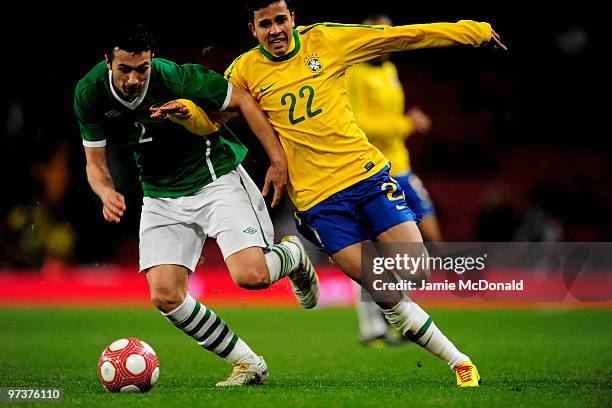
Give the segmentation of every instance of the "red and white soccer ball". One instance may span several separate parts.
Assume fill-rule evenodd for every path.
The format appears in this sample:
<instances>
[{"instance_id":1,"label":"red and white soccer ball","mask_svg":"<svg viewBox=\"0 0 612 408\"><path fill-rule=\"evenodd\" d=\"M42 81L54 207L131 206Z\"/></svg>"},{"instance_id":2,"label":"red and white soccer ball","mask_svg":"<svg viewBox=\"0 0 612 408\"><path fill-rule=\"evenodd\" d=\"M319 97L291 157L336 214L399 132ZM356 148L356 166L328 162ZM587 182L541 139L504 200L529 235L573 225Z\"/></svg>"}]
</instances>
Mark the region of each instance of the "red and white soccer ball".
<instances>
[{"instance_id":1,"label":"red and white soccer ball","mask_svg":"<svg viewBox=\"0 0 612 408\"><path fill-rule=\"evenodd\" d=\"M151 346L141 340L133 338L122 338L114 342L105 348L99 360L98 367L98 373L103 385L108 391L115 392L145 392L151 389L157 382L159 375L159 363L155 352Z\"/></svg>"}]
</instances>

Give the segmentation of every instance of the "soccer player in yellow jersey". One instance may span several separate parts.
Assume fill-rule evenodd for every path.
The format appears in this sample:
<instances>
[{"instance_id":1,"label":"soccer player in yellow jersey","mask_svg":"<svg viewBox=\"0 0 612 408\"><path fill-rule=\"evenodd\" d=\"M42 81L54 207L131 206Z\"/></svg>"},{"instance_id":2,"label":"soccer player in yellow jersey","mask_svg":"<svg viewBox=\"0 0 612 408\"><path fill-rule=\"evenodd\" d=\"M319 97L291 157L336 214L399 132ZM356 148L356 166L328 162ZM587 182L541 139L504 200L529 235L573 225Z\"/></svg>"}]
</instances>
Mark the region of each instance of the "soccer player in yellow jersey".
<instances>
[{"instance_id":1,"label":"soccer player in yellow jersey","mask_svg":"<svg viewBox=\"0 0 612 408\"><path fill-rule=\"evenodd\" d=\"M441 237L435 212L427 191L418 177L411 169L408 150L405 144L405 139L415 133L424 134L430 130L431 119L417 106L405 112L405 97L403 87L399 79L395 65L389 59L388 53L368 61L351 67L346 74L346 81L349 100L358 126L364 131L370 142L386 156L392 165L389 173L402 189L407 203L411 210L422 218L418 227L425 241L440 242ZM376 347L399 343L393 331L388 329L388 324L379 308L374 304L366 293L361 293L361 301L357 305L360 340L366 345ZM389 17L383 14L365 18L364 25L394 25Z\"/></svg>"},{"instance_id":2,"label":"soccer player in yellow jersey","mask_svg":"<svg viewBox=\"0 0 612 408\"><path fill-rule=\"evenodd\" d=\"M501 48L505 48L489 24L469 21L391 27L323 23L295 28L294 14L289 7L289 0L247 1L250 14L249 28L259 42L259 46L239 56L228 68L225 75L229 81L253 95L276 131L287 156L289 177L288 192L297 209L296 222L301 233L328 253L342 270L356 282L362 283L361 250L364 243L375 240L381 243L420 243L422 239L416 224L417 217L407 206L400 187L390 177L388 159L370 143L356 123L346 94L345 71L350 66L390 52L429 47L442 47L462 44L476 46L491 42ZM475 365L446 338L423 309L408 299L378 302L389 322L404 335L447 362L455 372L459 386L479 386L479 376ZM365 286L366 290L374 294L374 288Z\"/></svg>"}]
</instances>

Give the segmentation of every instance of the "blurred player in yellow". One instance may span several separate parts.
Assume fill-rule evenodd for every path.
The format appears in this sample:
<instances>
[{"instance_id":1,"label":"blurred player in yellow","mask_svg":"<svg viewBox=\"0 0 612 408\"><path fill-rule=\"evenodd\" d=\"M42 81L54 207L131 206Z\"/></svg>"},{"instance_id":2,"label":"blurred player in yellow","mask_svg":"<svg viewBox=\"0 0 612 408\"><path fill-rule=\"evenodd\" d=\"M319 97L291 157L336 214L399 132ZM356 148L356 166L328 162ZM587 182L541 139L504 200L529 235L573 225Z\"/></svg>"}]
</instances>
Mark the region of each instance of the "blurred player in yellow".
<instances>
[{"instance_id":1,"label":"blurred player in yellow","mask_svg":"<svg viewBox=\"0 0 612 408\"><path fill-rule=\"evenodd\" d=\"M406 112L404 91L395 66L389 59L389 54L385 54L371 60L354 66L347 70L346 81L349 99L357 124L365 133L371 143L380 150L391 163L390 175L402 188L407 204L416 215L421 217L419 229L425 241L437 242L442 240L435 212L427 191L418 177L411 169L409 155L405 142L408 137L414 134L425 134L430 130L431 120L419 107L415 107ZM363 292L357 307L360 340L366 345L373 347L383 347L388 344L398 344L400 339L389 326L379 307L372 302L367 292ZM364 25L393 25L391 18L383 14L366 18Z\"/></svg>"},{"instance_id":2,"label":"blurred player in yellow","mask_svg":"<svg viewBox=\"0 0 612 408\"><path fill-rule=\"evenodd\" d=\"M416 224L418 217L409 209L400 186L389 176L389 160L371 144L355 121L346 92L345 71L351 66L391 52L421 48L460 45L478 46L490 42L501 48L505 48L489 24L467 21L391 27L324 23L295 28L295 15L289 7L289 0L247 1L250 30L260 45L239 56L227 69L225 75L229 81L253 95L276 131L287 156L289 177L288 192L297 209L295 215L297 226L301 234L329 254L346 275L359 283L373 295L377 292L367 284L361 270L362 244L374 241L382 243L422 243L422 238ZM391 300L377 300L389 322L401 333L448 363L455 372L459 386L478 386L480 376L468 356L460 352L433 323L431 317L415 303L395 292L396 297ZM418 273L425 276L429 271L421 269Z\"/></svg>"}]
</instances>

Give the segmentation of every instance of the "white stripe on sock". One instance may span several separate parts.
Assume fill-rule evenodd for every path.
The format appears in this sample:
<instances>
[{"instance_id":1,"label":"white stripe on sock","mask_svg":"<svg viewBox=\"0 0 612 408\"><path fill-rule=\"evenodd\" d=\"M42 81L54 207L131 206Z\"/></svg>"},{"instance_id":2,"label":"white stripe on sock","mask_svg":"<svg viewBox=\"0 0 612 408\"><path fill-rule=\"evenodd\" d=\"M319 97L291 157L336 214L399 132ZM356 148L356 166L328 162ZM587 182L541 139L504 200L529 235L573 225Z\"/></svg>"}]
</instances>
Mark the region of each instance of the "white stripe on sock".
<instances>
[{"instance_id":1,"label":"white stripe on sock","mask_svg":"<svg viewBox=\"0 0 612 408\"><path fill-rule=\"evenodd\" d=\"M206 347L213 343L219 336L224 327L226 326L225 323L221 319L221 323L218 325L210 336L203 340L198 342L201 346Z\"/></svg>"},{"instance_id":2,"label":"white stripe on sock","mask_svg":"<svg viewBox=\"0 0 612 408\"><path fill-rule=\"evenodd\" d=\"M229 330L222 342L216 347L212 350L216 353L219 353L223 351L228 346L234 335L233 331Z\"/></svg>"},{"instance_id":3,"label":"white stripe on sock","mask_svg":"<svg viewBox=\"0 0 612 408\"><path fill-rule=\"evenodd\" d=\"M194 329L200 322L204 316L207 310L207 308L203 305L201 305L201 307L193 321L188 325L182 329L186 333Z\"/></svg>"}]
</instances>

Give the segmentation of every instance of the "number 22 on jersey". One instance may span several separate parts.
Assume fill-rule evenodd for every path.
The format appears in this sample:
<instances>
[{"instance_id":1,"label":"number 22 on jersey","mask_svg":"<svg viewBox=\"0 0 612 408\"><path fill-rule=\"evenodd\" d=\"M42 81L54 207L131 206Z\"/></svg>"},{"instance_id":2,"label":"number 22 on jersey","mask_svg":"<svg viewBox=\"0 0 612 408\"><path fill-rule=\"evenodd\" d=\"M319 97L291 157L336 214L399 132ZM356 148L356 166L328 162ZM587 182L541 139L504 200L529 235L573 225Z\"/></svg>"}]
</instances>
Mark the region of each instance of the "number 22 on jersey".
<instances>
[{"instance_id":1,"label":"number 22 on jersey","mask_svg":"<svg viewBox=\"0 0 612 408\"><path fill-rule=\"evenodd\" d=\"M301 87L298 93L300 100L306 99L306 92L308 93L307 98L305 111L308 118L312 118L323 112L323 108L319 108L313 111L312 105L314 100L315 92L314 88L308 85ZM296 106L298 103L298 99L295 94L288 92L281 97L281 105L286 106L289 102L289 120L291 125L295 125L305 120L307 118L303 115L296 118L295 115Z\"/></svg>"}]
</instances>

